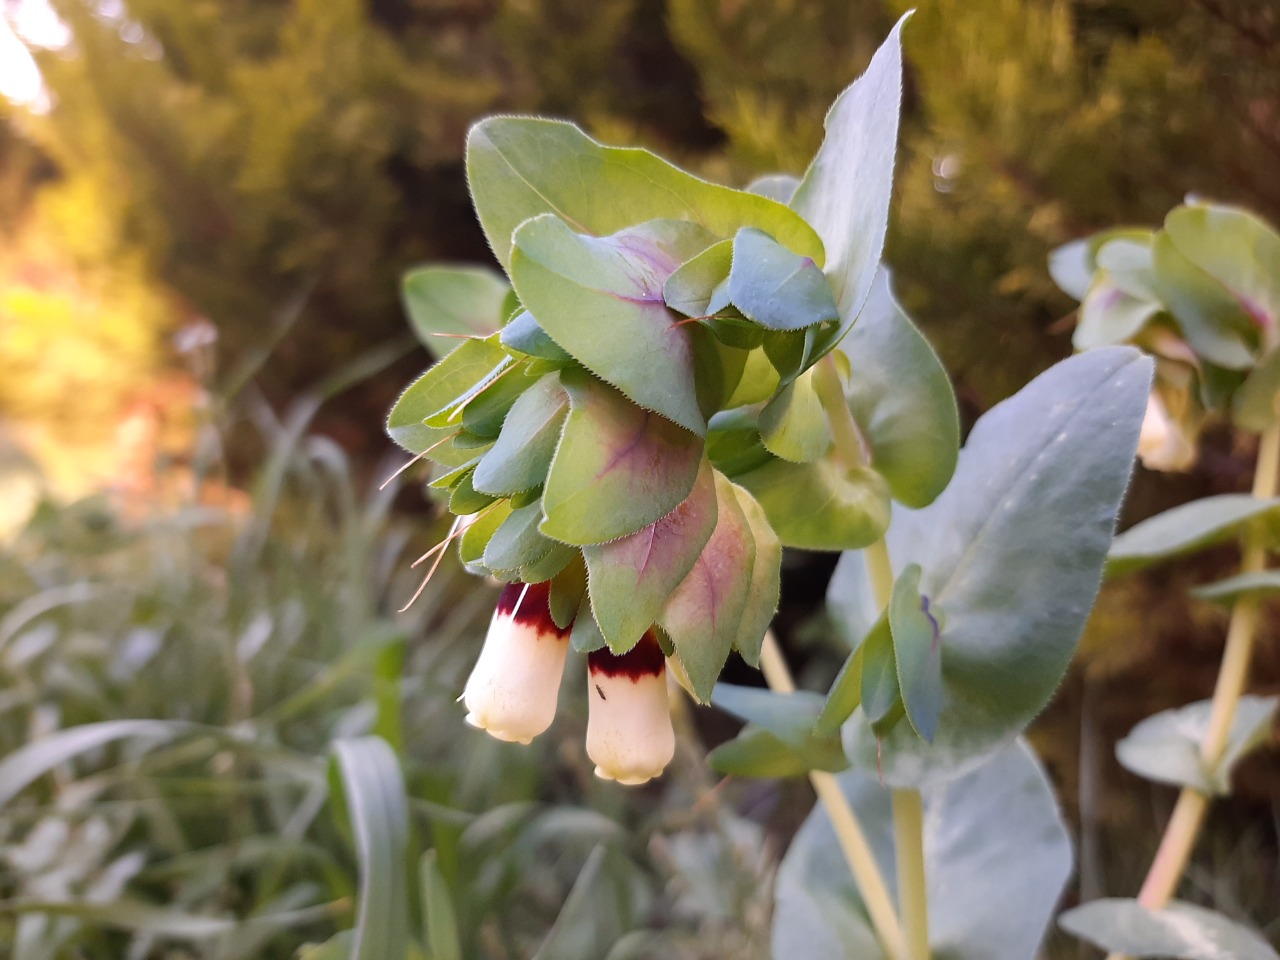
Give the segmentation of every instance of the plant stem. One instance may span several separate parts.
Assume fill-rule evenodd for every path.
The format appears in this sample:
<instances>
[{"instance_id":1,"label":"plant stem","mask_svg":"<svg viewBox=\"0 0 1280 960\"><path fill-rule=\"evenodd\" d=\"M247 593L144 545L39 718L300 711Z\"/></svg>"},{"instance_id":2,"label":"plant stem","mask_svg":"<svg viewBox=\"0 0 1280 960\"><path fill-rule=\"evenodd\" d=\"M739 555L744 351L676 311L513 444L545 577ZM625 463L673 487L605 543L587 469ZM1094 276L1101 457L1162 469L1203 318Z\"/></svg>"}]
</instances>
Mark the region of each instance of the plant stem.
<instances>
[{"instance_id":1,"label":"plant stem","mask_svg":"<svg viewBox=\"0 0 1280 960\"><path fill-rule=\"evenodd\" d=\"M815 770L809 772L809 779L820 802L824 806L867 909L874 931L891 960L912 960L904 934L887 886L854 811L834 775ZM797 689L772 630L765 633L760 660L762 671L770 688L778 693L792 693Z\"/></svg>"},{"instance_id":2,"label":"plant stem","mask_svg":"<svg viewBox=\"0 0 1280 960\"><path fill-rule=\"evenodd\" d=\"M1246 685L1259 614L1259 598L1246 594L1236 601L1231 614L1223 657L1212 700L1210 717L1200 751L1204 768L1213 769L1221 761L1240 700ZM1207 811L1210 798L1192 787L1183 787L1157 852L1137 899L1141 904L1154 910L1164 907L1174 895L1184 873ZM1263 499L1274 497L1280 484L1280 423L1275 423L1262 434L1252 489L1253 497ZM1256 533L1246 529L1240 570L1244 574L1265 569L1266 545ZM1107 960L1121 960L1124 954L1112 953Z\"/></svg>"},{"instance_id":3,"label":"plant stem","mask_svg":"<svg viewBox=\"0 0 1280 960\"><path fill-rule=\"evenodd\" d=\"M903 921L913 960L927 960L929 955L928 904L923 844L923 806L920 791L907 788L892 790L892 806L898 874L898 889Z\"/></svg>"},{"instance_id":4,"label":"plant stem","mask_svg":"<svg viewBox=\"0 0 1280 960\"><path fill-rule=\"evenodd\" d=\"M929 960L929 945L927 889L923 844L923 806L920 792L914 789L894 789L892 796L899 897L909 956L914 960ZM833 353L821 360L815 372L814 387L827 418L837 457L846 470L855 470L868 465L870 455L847 403ZM890 603L894 581L893 567L886 543L882 536L866 548L864 554L876 604L883 611Z\"/></svg>"}]
</instances>

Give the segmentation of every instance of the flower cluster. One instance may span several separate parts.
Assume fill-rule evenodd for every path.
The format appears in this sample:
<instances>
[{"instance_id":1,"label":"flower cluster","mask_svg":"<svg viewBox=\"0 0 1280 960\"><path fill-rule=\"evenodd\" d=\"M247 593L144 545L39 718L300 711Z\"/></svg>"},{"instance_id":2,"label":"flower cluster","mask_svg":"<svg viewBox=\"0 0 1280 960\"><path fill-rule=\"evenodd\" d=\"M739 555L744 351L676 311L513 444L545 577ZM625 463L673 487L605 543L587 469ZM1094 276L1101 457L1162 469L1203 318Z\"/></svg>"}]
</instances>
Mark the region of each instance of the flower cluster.
<instances>
[{"instance_id":1,"label":"flower cluster","mask_svg":"<svg viewBox=\"0 0 1280 960\"><path fill-rule=\"evenodd\" d=\"M502 740L527 743L549 727L554 717L571 631L556 624L550 612L550 584L511 584L503 588L480 656L465 687L463 698L469 723ZM603 647L588 654L589 714L586 748L599 777L629 785L643 783L660 774L674 755L675 739L668 708L665 658L654 634L648 631L628 652L618 656Z\"/></svg>"},{"instance_id":2,"label":"flower cluster","mask_svg":"<svg viewBox=\"0 0 1280 960\"><path fill-rule=\"evenodd\" d=\"M731 651L754 664L777 605L782 545L835 550L863 548L881 536L888 524L891 481L857 456L837 456L828 419L834 415L851 437L851 363L837 351L872 289L887 218L899 102L900 55L896 32L869 69L836 103L822 148L804 179L774 178L757 190L737 190L700 180L646 151L602 146L567 122L499 116L477 123L468 136L466 165L476 212L505 277L477 268L427 267L406 279L406 300L419 335L458 337L437 363L407 389L389 414L388 433L407 450L434 465L431 483L458 518L450 535L467 570L507 583L464 697L472 723L503 739L526 742L550 725L568 646L587 654L591 701L588 748L600 775L626 782L647 781L669 761L674 743L665 707L668 663L696 699L706 702Z\"/></svg>"},{"instance_id":3,"label":"flower cluster","mask_svg":"<svg viewBox=\"0 0 1280 960\"><path fill-rule=\"evenodd\" d=\"M1196 439L1208 414L1228 413L1241 428L1260 432L1275 415L1270 402L1271 388L1280 372L1280 235L1245 210L1193 200L1169 213L1161 230L1114 229L1060 248L1050 260L1051 271L1060 288L1080 300L1073 343L1079 351L1117 343L1133 343L1157 360L1156 377L1141 434L1138 456L1149 470L1184 471L1196 462Z\"/></svg>"}]
</instances>

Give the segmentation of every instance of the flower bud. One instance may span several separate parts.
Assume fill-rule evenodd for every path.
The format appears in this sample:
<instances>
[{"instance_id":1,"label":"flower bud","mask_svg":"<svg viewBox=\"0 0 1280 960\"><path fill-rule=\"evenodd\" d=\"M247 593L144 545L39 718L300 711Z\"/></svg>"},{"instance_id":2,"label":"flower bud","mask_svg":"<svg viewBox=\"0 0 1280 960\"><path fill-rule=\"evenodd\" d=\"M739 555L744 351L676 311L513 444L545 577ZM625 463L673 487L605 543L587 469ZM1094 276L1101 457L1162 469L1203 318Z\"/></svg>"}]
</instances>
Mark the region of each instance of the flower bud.
<instances>
[{"instance_id":1,"label":"flower bud","mask_svg":"<svg viewBox=\"0 0 1280 960\"><path fill-rule=\"evenodd\" d=\"M503 588L481 654L466 684L462 699L468 711L467 722L504 741L527 743L550 726L556 711L558 692L567 655L569 630L561 630L553 620L549 605L549 583L531 584L511 583Z\"/></svg>"},{"instance_id":2,"label":"flower bud","mask_svg":"<svg viewBox=\"0 0 1280 960\"><path fill-rule=\"evenodd\" d=\"M669 708L665 658L653 632L649 630L630 651L618 657L605 648L588 654L589 712L586 745L588 755L596 765L596 776L629 785L641 784L661 774L674 755L675 739Z\"/></svg>"},{"instance_id":3,"label":"flower bud","mask_svg":"<svg viewBox=\"0 0 1280 960\"><path fill-rule=\"evenodd\" d=\"M1146 412L1141 426L1138 444L1138 457L1147 469L1162 471L1181 471L1190 467L1195 460L1195 449L1178 424L1170 416L1159 395L1153 392L1149 397Z\"/></svg>"}]
</instances>

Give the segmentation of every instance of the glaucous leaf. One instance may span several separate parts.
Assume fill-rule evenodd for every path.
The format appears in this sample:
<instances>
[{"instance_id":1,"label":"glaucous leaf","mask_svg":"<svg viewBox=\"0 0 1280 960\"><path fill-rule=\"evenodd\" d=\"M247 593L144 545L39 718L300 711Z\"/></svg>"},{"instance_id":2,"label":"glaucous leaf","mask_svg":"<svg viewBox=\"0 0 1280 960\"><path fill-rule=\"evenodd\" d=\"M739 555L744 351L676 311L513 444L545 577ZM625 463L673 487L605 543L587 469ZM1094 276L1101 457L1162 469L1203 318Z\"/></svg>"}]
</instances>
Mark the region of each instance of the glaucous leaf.
<instances>
[{"instance_id":1,"label":"glaucous leaf","mask_svg":"<svg viewBox=\"0 0 1280 960\"><path fill-rule=\"evenodd\" d=\"M812 367L784 386L765 406L759 414L758 425L760 439L766 449L781 459L797 463L810 463L819 459L832 447L826 417L812 381L816 371Z\"/></svg>"},{"instance_id":2,"label":"glaucous leaf","mask_svg":"<svg viewBox=\"0 0 1280 960\"><path fill-rule=\"evenodd\" d=\"M712 301L717 289L728 280L733 257L733 240L724 240L715 243L682 264L668 277L663 286L663 297L668 307L688 317L703 317L715 312L712 308ZM727 304L727 286L724 295Z\"/></svg>"},{"instance_id":3,"label":"glaucous leaf","mask_svg":"<svg viewBox=\"0 0 1280 960\"><path fill-rule=\"evenodd\" d=\"M1253 364L1252 340L1255 336L1252 319L1237 300L1219 283L1183 255L1167 232L1156 233L1152 246L1159 299L1167 308L1195 353L1215 365L1229 369L1246 369Z\"/></svg>"},{"instance_id":4,"label":"glaucous leaf","mask_svg":"<svg viewBox=\"0 0 1280 960\"><path fill-rule=\"evenodd\" d=\"M834 772L848 768L837 734L818 735L814 733L814 725L822 706L822 697L804 690L789 694L779 694L764 689L717 683L712 694L712 704L748 723L738 738L718 747L708 757L713 768L727 775L772 777L800 775L814 769Z\"/></svg>"},{"instance_id":5,"label":"glaucous leaf","mask_svg":"<svg viewBox=\"0 0 1280 960\"><path fill-rule=\"evenodd\" d=\"M714 242L714 237L696 224L680 221L649 221L604 238L581 235L556 215L546 214L522 224L515 233L510 275L518 295L552 340L599 377L612 384L633 401L698 434L705 434L705 419L699 407L695 387L693 350L688 331L675 326L677 319L663 301L663 284L679 265Z\"/></svg>"},{"instance_id":6,"label":"glaucous leaf","mask_svg":"<svg viewBox=\"0 0 1280 960\"><path fill-rule=\"evenodd\" d=\"M746 186L747 191L772 199L784 204L789 204L800 184L800 178L787 174L772 174L759 177Z\"/></svg>"},{"instance_id":7,"label":"glaucous leaf","mask_svg":"<svg viewBox=\"0 0 1280 960\"><path fill-rule=\"evenodd\" d=\"M539 532L538 525L542 517L541 503L534 501L511 512L494 532L486 545L482 559L485 566L493 571L514 572L545 557L556 544Z\"/></svg>"},{"instance_id":8,"label":"glaucous leaf","mask_svg":"<svg viewBox=\"0 0 1280 960\"><path fill-rule=\"evenodd\" d=\"M898 570L914 562L924 570L919 589L947 613L943 708L934 742L928 745L902 726L878 744L871 731L855 723L846 727L846 742L856 762L874 768L880 755L885 782L895 786L914 786L959 775L1011 741L1047 703L1062 677L1096 595L1115 520L1129 477L1151 381L1151 361L1130 347L1109 347L1081 354L1059 363L982 417L973 428L950 485L927 509L896 513L887 543Z\"/></svg>"},{"instance_id":9,"label":"glaucous leaf","mask_svg":"<svg viewBox=\"0 0 1280 960\"><path fill-rule=\"evenodd\" d=\"M874 55L865 73L841 94L825 117L826 136L790 203L812 225L826 246L826 267L841 318L852 324L869 291L880 258L888 219L901 99L902 71L900 37L905 15ZM775 231L767 231L796 253L807 253Z\"/></svg>"},{"instance_id":10,"label":"glaucous leaf","mask_svg":"<svg viewBox=\"0 0 1280 960\"><path fill-rule=\"evenodd\" d=\"M907 718L919 736L931 743L936 731L942 704L942 639L936 612L931 610L928 598L922 596L919 589L921 570L918 564L909 564L895 580L889 610L889 617L898 681Z\"/></svg>"},{"instance_id":11,"label":"glaucous leaf","mask_svg":"<svg viewBox=\"0 0 1280 960\"><path fill-rule=\"evenodd\" d=\"M580 553L577 548L552 540L550 549L536 559L523 565L519 569L517 579L529 583L538 583L553 579L567 567Z\"/></svg>"},{"instance_id":12,"label":"glaucous leaf","mask_svg":"<svg viewBox=\"0 0 1280 960\"><path fill-rule=\"evenodd\" d=\"M560 376L570 398L570 409L544 488L542 533L563 542L578 545L601 543L637 532L674 510L691 492L704 455L701 438L658 415L634 405L620 393L581 370L565 370Z\"/></svg>"},{"instance_id":13,"label":"glaucous leaf","mask_svg":"<svg viewBox=\"0 0 1280 960\"><path fill-rule=\"evenodd\" d=\"M1023 742L1017 740L962 778L924 790L924 855L928 889L930 956L955 960L1033 960L1072 868L1071 845L1050 785L1035 756ZM818 804L809 815L788 850L779 869L772 935L772 956L836 960L883 960L884 954L868 924L864 908L824 808ZM837 775L891 890L894 886L894 843L890 794L871 771L853 770Z\"/></svg>"},{"instance_id":14,"label":"glaucous leaf","mask_svg":"<svg viewBox=\"0 0 1280 960\"><path fill-rule=\"evenodd\" d=\"M842 553L829 582L826 598L827 607L839 637L850 650L856 649L880 617L882 611L875 598L863 550L850 550Z\"/></svg>"},{"instance_id":15,"label":"glaucous leaf","mask_svg":"<svg viewBox=\"0 0 1280 960\"><path fill-rule=\"evenodd\" d=\"M578 558L570 562L563 571L552 578L549 590L549 607L552 618L558 627L565 629L573 622L587 589L587 577L586 568L580 554Z\"/></svg>"},{"instance_id":16,"label":"glaucous leaf","mask_svg":"<svg viewBox=\"0 0 1280 960\"><path fill-rule=\"evenodd\" d=\"M1258 326L1267 327L1280 323L1280 235L1252 213L1239 208L1214 204L1194 203L1176 208L1167 215L1164 227L1181 253L1231 292Z\"/></svg>"},{"instance_id":17,"label":"glaucous leaf","mask_svg":"<svg viewBox=\"0 0 1280 960\"><path fill-rule=\"evenodd\" d=\"M513 232L525 221L545 213L554 213L581 233L605 236L654 218L692 221L722 238L731 237L740 226L754 226L769 233L791 249L823 262L822 242L804 219L783 205L765 197L716 185L695 177L643 149L602 146L570 123L539 118L498 116L484 119L472 128L467 139L466 164L470 188L480 222L499 262L510 271Z\"/></svg>"},{"instance_id":18,"label":"glaucous leaf","mask_svg":"<svg viewBox=\"0 0 1280 960\"><path fill-rule=\"evenodd\" d=\"M885 478L895 499L913 508L926 506L943 490L954 472L959 446L959 413L949 378L936 354L893 298L888 272L883 270L876 277L857 323L845 338L842 349L849 359L850 369L846 391L850 407L869 449L872 467Z\"/></svg>"},{"instance_id":19,"label":"glaucous leaf","mask_svg":"<svg viewBox=\"0 0 1280 960\"><path fill-rule=\"evenodd\" d=\"M714 468L704 458L690 494L670 513L634 534L599 544L584 546L582 552L587 566L592 609L600 630L615 653L628 651L659 617L670 594L691 571L717 524L717 500Z\"/></svg>"},{"instance_id":20,"label":"glaucous leaf","mask_svg":"<svg viewBox=\"0 0 1280 960\"><path fill-rule=\"evenodd\" d=\"M1134 773L1153 781L1180 786L1189 786L1208 795L1229 796L1231 771L1240 759L1253 749L1269 739L1280 698L1244 695L1239 701L1223 755L1217 764L1210 768L1206 767L1200 753L1200 746L1207 731L1212 705L1208 700L1158 713L1141 721L1117 744L1116 755L1122 766Z\"/></svg>"},{"instance_id":21,"label":"glaucous leaf","mask_svg":"<svg viewBox=\"0 0 1280 960\"><path fill-rule=\"evenodd\" d=\"M752 531L730 481L720 473L714 472L717 522L709 540L688 574L671 593L656 623L668 634L698 700L706 703L736 639L747 603L754 568L756 548Z\"/></svg>"},{"instance_id":22,"label":"glaucous leaf","mask_svg":"<svg viewBox=\"0 0 1280 960\"><path fill-rule=\"evenodd\" d=\"M601 632L591 609L589 597L584 593L581 600L580 606L575 617L570 635L570 642L573 649L583 653L588 653L607 646L607 642Z\"/></svg>"},{"instance_id":23,"label":"glaucous leaf","mask_svg":"<svg viewBox=\"0 0 1280 960\"><path fill-rule=\"evenodd\" d=\"M459 557L464 566L471 570L479 563L483 572L482 559L489 540L512 511L511 501L503 499L480 511L459 537Z\"/></svg>"},{"instance_id":24,"label":"glaucous leaf","mask_svg":"<svg viewBox=\"0 0 1280 960\"><path fill-rule=\"evenodd\" d=\"M744 660L751 666L758 666L764 636L777 611L780 598L782 547L780 541L770 525L762 507L744 488L734 485L733 491L747 521L755 546L755 556L746 603L735 641L735 646Z\"/></svg>"},{"instance_id":25,"label":"glaucous leaf","mask_svg":"<svg viewBox=\"0 0 1280 960\"><path fill-rule=\"evenodd\" d=\"M860 703L865 720L871 725L876 735L881 736L891 724L890 720L901 703L901 692L899 684L891 623L889 631L871 631L855 655L860 654L861 666L861 688Z\"/></svg>"},{"instance_id":26,"label":"glaucous leaf","mask_svg":"<svg viewBox=\"0 0 1280 960\"><path fill-rule=\"evenodd\" d=\"M1225 494L1204 498L1180 505L1137 524L1115 537L1108 555L1107 575L1117 575L1132 572L1162 561L1224 541L1234 535L1246 522L1280 509L1280 498L1258 499L1246 494Z\"/></svg>"},{"instance_id":27,"label":"glaucous leaf","mask_svg":"<svg viewBox=\"0 0 1280 960\"><path fill-rule=\"evenodd\" d=\"M878 473L866 468L848 472L829 454L813 463L798 464L775 458L734 478L759 502L783 545L812 550L843 550L864 547L878 539L888 526L890 506L888 486Z\"/></svg>"},{"instance_id":28,"label":"glaucous leaf","mask_svg":"<svg viewBox=\"0 0 1280 960\"><path fill-rule=\"evenodd\" d=\"M500 332L500 342L509 349L531 356L555 362L564 362L573 360L569 354L551 339L528 310L522 310Z\"/></svg>"},{"instance_id":29,"label":"glaucous leaf","mask_svg":"<svg viewBox=\"0 0 1280 960\"><path fill-rule=\"evenodd\" d=\"M1280 346L1276 346L1262 356L1235 393L1232 403L1232 417L1237 426L1253 432L1262 432L1274 423L1280 412L1276 407L1280 397Z\"/></svg>"},{"instance_id":30,"label":"glaucous leaf","mask_svg":"<svg viewBox=\"0 0 1280 960\"><path fill-rule=\"evenodd\" d=\"M504 278L489 268L465 264L433 264L408 271L402 279L402 300L415 334L436 357L443 357L463 341L453 336L438 336L444 334L485 338L502 327L504 302L510 290Z\"/></svg>"},{"instance_id":31,"label":"glaucous leaf","mask_svg":"<svg viewBox=\"0 0 1280 960\"><path fill-rule=\"evenodd\" d=\"M1080 239L1065 244L1051 251L1048 261L1048 268L1051 278L1062 291L1077 301L1082 301L1088 292L1092 283L1095 265L1088 239Z\"/></svg>"},{"instance_id":32,"label":"glaucous leaf","mask_svg":"<svg viewBox=\"0 0 1280 960\"><path fill-rule=\"evenodd\" d=\"M495 338L466 341L433 366L404 391L393 406L388 417L387 432L394 441L416 455L446 434L428 427L445 427L446 423L427 424L428 420L436 419L455 410L463 397L474 395L477 385L487 383L512 360Z\"/></svg>"},{"instance_id":33,"label":"glaucous leaf","mask_svg":"<svg viewBox=\"0 0 1280 960\"><path fill-rule=\"evenodd\" d=\"M494 445L480 458L471 482L479 492L499 496L508 496L538 487L545 482L568 412L569 401L558 374L546 374L522 394L515 402L506 416Z\"/></svg>"},{"instance_id":34,"label":"glaucous leaf","mask_svg":"<svg viewBox=\"0 0 1280 960\"><path fill-rule=\"evenodd\" d=\"M815 726L815 732L825 733L838 731L863 702L863 666L867 648L874 648L879 651L892 650L892 638L887 615L882 615L871 625L846 658L829 689L823 710Z\"/></svg>"},{"instance_id":35,"label":"glaucous leaf","mask_svg":"<svg viewBox=\"0 0 1280 960\"><path fill-rule=\"evenodd\" d=\"M1107 272L1099 271L1081 303L1072 340L1073 347L1079 351L1128 342L1138 335L1163 308L1160 302L1133 296L1118 286Z\"/></svg>"},{"instance_id":36,"label":"glaucous leaf","mask_svg":"<svg viewBox=\"0 0 1280 960\"><path fill-rule=\"evenodd\" d=\"M743 228L736 233L733 243L728 292L730 301L745 317L770 330L793 331L840 318L831 287L822 271L811 258L794 253L757 228Z\"/></svg>"},{"instance_id":37,"label":"glaucous leaf","mask_svg":"<svg viewBox=\"0 0 1280 960\"><path fill-rule=\"evenodd\" d=\"M1211 910L1175 900L1160 910L1152 910L1131 899L1114 898L1097 900L1069 910L1059 918L1059 924L1064 930L1105 950L1135 957L1176 958L1180 960L1278 960L1279 956L1259 934Z\"/></svg>"},{"instance_id":38,"label":"glaucous leaf","mask_svg":"<svg viewBox=\"0 0 1280 960\"><path fill-rule=\"evenodd\" d=\"M1239 598L1246 595L1269 596L1280 594L1280 570L1270 569L1248 573L1244 573L1192 589L1190 593L1197 598L1232 604Z\"/></svg>"}]
</instances>

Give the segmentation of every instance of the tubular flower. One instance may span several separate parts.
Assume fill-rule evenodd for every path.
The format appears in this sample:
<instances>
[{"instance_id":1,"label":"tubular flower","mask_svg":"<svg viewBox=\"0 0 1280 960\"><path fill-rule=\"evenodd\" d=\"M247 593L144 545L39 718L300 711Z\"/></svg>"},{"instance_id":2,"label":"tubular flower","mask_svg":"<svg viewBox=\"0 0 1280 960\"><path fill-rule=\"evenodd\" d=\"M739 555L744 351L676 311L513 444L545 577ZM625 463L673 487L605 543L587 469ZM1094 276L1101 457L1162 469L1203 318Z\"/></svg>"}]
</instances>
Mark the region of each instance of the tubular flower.
<instances>
[{"instance_id":1,"label":"tubular flower","mask_svg":"<svg viewBox=\"0 0 1280 960\"><path fill-rule=\"evenodd\" d=\"M665 657L651 629L629 652L618 656L603 648L588 654L589 712L586 745L588 755L596 765L595 772L598 777L630 785L643 783L661 774L674 755L675 738L669 710Z\"/></svg>"},{"instance_id":2,"label":"tubular flower","mask_svg":"<svg viewBox=\"0 0 1280 960\"><path fill-rule=\"evenodd\" d=\"M567 655L569 630L561 630L553 620L549 605L549 583L532 584L512 583L503 588L481 654L466 684L462 699L468 711L467 722L502 740L526 743L549 727L555 715L559 687Z\"/></svg>"},{"instance_id":3,"label":"tubular flower","mask_svg":"<svg viewBox=\"0 0 1280 960\"><path fill-rule=\"evenodd\" d=\"M1159 396L1153 392L1149 397L1146 412L1141 426L1138 445L1138 456L1145 467L1151 470L1176 472L1188 469L1195 460L1195 449L1177 422L1171 417Z\"/></svg>"}]
</instances>

